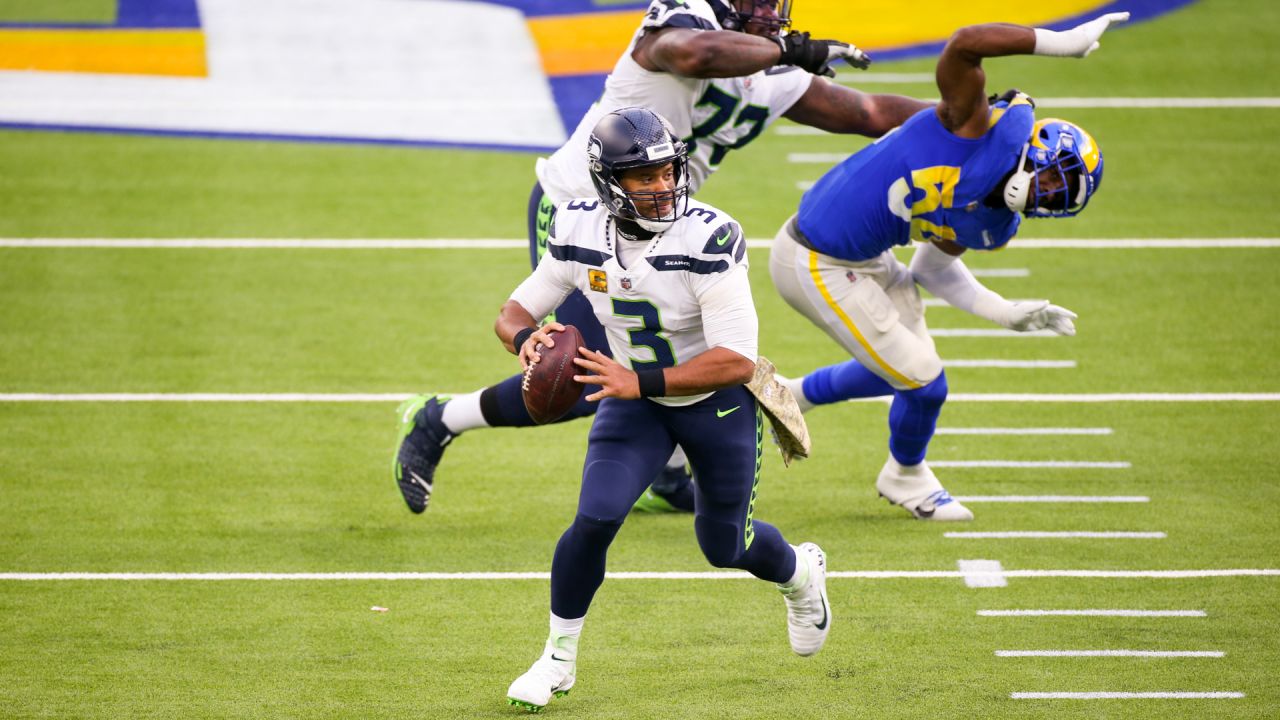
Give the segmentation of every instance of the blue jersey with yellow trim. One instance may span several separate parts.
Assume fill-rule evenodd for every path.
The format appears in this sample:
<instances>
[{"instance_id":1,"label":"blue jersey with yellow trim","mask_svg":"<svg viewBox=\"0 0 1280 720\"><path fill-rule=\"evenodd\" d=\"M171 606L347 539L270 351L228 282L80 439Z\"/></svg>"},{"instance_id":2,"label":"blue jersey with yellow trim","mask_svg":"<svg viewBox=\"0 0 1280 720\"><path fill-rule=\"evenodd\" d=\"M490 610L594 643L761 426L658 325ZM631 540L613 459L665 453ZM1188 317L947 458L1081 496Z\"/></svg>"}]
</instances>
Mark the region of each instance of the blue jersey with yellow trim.
<instances>
[{"instance_id":1,"label":"blue jersey with yellow trim","mask_svg":"<svg viewBox=\"0 0 1280 720\"><path fill-rule=\"evenodd\" d=\"M859 261L874 258L892 247L915 241L951 240L972 249L994 249L1004 246L1017 231L1021 217L1004 207L987 207L983 201L1016 163L1034 125L1034 109L1023 95L1009 103L999 102L991 108L990 130L979 139L960 138L943 127L933 107L919 111L900 127L831 169L802 197L797 220L800 230L819 253L847 260Z\"/></svg>"}]
</instances>

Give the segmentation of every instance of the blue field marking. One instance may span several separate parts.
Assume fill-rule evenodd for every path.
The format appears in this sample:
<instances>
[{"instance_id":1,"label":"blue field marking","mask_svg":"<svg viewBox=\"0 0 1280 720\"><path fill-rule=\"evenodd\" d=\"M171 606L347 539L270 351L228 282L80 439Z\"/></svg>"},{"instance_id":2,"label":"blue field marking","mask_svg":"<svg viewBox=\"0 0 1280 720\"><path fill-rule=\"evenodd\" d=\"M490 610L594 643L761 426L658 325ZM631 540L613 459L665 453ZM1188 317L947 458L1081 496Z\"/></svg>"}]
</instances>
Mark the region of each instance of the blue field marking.
<instances>
[{"instance_id":1,"label":"blue field marking","mask_svg":"<svg viewBox=\"0 0 1280 720\"><path fill-rule=\"evenodd\" d=\"M118 0L116 19L113 23L38 23L0 22L0 28L29 29L196 29L202 28L197 0Z\"/></svg>"}]
</instances>

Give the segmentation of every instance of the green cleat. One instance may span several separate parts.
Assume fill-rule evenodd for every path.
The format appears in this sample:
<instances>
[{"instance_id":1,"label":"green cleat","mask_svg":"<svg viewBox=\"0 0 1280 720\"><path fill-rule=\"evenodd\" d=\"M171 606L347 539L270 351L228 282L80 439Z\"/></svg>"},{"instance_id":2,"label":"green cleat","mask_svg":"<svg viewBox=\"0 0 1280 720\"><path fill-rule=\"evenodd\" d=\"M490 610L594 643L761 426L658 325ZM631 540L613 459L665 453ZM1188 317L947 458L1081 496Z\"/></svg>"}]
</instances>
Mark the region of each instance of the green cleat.
<instances>
[{"instance_id":1,"label":"green cleat","mask_svg":"<svg viewBox=\"0 0 1280 720\"><path fill-rule=\"evenodd\" d=\"M675 513L681 511L664 498L656 493L655 493L651 487L646 489L644 493L635 503L632 508L631 512L656 514L665 513Z\"/></svg>"}]
</instances>

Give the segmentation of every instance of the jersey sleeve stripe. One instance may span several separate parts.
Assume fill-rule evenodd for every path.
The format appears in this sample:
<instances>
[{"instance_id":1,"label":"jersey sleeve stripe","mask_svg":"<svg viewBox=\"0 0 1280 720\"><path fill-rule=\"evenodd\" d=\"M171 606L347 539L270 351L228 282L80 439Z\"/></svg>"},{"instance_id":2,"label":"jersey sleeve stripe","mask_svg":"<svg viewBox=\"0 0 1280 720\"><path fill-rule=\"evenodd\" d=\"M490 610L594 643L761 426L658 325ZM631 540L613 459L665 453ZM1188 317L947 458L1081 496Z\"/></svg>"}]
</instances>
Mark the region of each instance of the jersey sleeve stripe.
<instances>
[{"instance_id":1,"label":"jersey sleeve stripe","mask_svg":"<svg viewBox=\"0 0 1280 720\"><path fill-rule=\"evenodd\" d=\"M659 24L655 25L646 25L645 30L653 30L671 27L692 29L699 30L716 30L717 28L711 23L705 19L698 16L686 13L671 14Z\"/></svg>"},{"instance_id":2,"label":"jersey sleeve stripe","mask_svg":"<svg viewBox=\"0 0 1280 720\"><path fill-rule=\"evenodd\" d=\"M613 256L600 251L583 248L577 246L548 243L547 248L554 259L566 262L576 262L586 265L600 267Z\"/></svg>"}]
</instances>

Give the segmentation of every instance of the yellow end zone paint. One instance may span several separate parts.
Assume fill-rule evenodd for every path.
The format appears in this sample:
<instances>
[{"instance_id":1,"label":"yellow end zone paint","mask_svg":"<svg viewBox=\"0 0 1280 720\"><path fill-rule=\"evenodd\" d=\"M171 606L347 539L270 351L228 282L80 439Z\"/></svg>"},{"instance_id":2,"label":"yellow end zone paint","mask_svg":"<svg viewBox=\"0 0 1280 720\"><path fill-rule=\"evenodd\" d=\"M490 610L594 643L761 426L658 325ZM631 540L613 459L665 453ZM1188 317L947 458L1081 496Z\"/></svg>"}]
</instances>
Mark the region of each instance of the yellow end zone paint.
<instances>
[{"instance_id":1,"label":"yellow end zone paint","mask_svg":"<svg viewBox=\"0 0 1280 720\"><path fill-rule=\"evenodd\" d=\"M618 58L628 45L633 34L639 26L642 15L641 10L627 10L585 14L531 18L527 22L542 59L543 69L550 76L610 72Z\"/></svg>"},{"instance_id":2,"label":"yellow end zone paint","mask_svg":"<svg viewBox=\"0 0 1280 720\"><path fill-rule=\"evenodd\" d=\"M26 70L203 77L208 75L204 33L200 30L87 30L81 29L51 30L3 29L0 33L0 70Z\"/></svg>"},{"instance_id":3,"label":"yellow end zone paint","mask_svg":"<svg viewBox=\"0 0 1280 720\"><path fill-rule=\"evenodd\" d=\"M850 41L870 51L944 41L957 27L984 22L1008 22L1038 26L1082 14L1107 4L1107 0L1058 0L1053 3L1011 2L1007 0L970 0L962 4L949 0L917 0L907 12L897 0L804 0L795 4L792 26L817 36ZM639 26L643 11L633 10L532 18L527 22L541 55L545 72L551 76L609 72Z\"/></svg>"}]
</instances>

